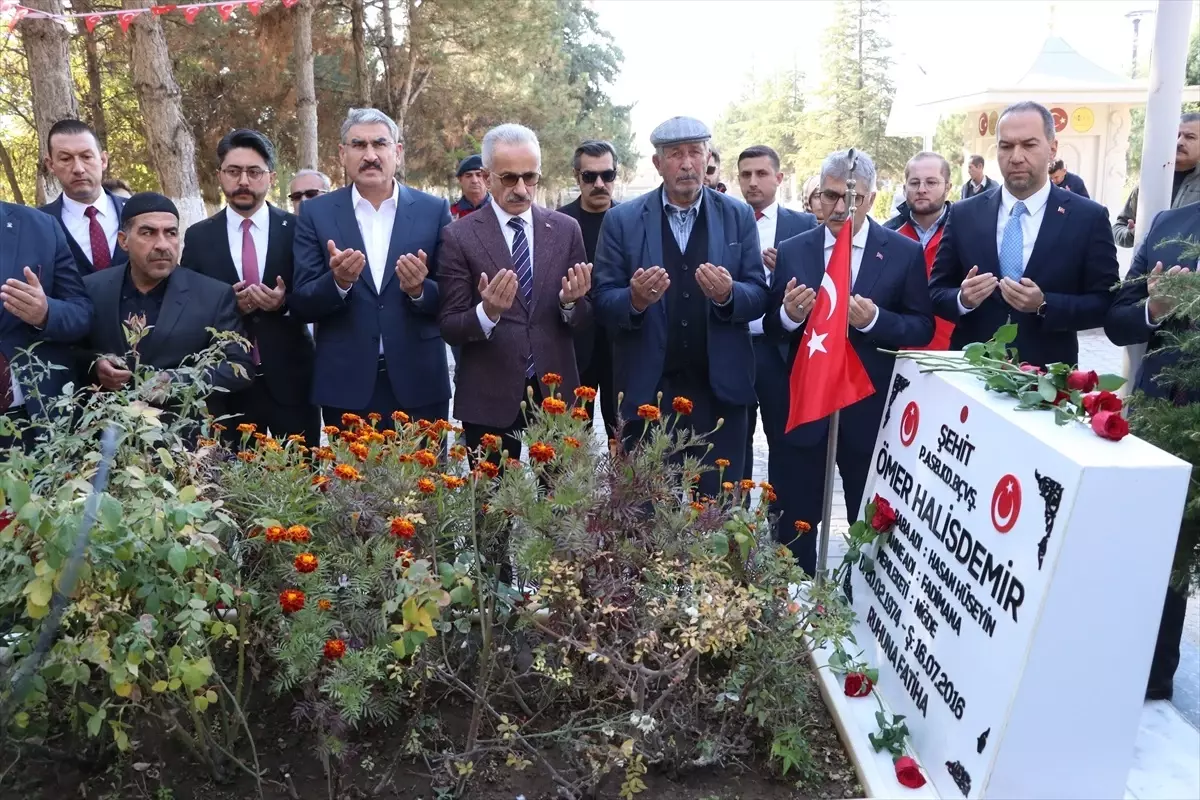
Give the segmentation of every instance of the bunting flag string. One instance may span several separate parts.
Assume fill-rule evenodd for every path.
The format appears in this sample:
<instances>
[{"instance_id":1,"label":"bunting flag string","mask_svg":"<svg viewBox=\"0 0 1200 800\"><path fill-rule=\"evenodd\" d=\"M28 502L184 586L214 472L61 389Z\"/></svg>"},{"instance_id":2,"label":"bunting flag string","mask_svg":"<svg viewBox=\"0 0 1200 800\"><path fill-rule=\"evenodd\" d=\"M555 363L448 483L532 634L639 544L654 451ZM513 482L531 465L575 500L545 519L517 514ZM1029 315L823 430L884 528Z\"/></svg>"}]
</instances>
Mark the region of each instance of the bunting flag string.
<instances>
[{"instance_id":1,"label":"bunting flag string","mask_svg":"<svg viewBox=\"0 0 1200 800\"><path fill-rule=\"evenodd\" d=\"M123 32L128 33L129 26L140 15L149 12L157 16L175 13L182 14L187 24L192 24L207 9L215 9L222 22L228 22L237 8L245 7L252 16L258 16L265 0L220 0L216 2L204 2L173 5L158 5L137 9L124 9L78 13L52 14L22 5L16 0L0 0L0 19L6 18L6 26L9 34L22 19L50 19L60 23L73 32L77 31L75 22L82 19L87 32L92 35L98 25L107 20L116 21ZM295 6L300 0L279 0L283 7L289 9Z\"/></svg>"}]
</instances>

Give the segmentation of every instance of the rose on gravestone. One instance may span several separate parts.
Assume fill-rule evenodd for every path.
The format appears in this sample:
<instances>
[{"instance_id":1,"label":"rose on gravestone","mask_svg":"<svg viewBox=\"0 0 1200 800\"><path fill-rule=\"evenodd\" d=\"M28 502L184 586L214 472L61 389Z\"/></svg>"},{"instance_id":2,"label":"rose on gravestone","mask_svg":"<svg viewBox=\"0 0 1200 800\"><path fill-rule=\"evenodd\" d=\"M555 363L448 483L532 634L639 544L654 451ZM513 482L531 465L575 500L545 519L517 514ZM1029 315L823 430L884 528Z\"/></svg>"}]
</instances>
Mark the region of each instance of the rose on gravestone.
<instances>
[{"instance_id":1,"label":"rose on gravestone","mask_svg":"<svg viewBox=\"0 0 1200 800\"><path fill-rule=\"evenodd\" d=\"M926 780L920 769L919 765L911 757L903 756L894 762L895 770L898 782L908 788L916 789L925 785Z\"/></svg>"}]
</instances>

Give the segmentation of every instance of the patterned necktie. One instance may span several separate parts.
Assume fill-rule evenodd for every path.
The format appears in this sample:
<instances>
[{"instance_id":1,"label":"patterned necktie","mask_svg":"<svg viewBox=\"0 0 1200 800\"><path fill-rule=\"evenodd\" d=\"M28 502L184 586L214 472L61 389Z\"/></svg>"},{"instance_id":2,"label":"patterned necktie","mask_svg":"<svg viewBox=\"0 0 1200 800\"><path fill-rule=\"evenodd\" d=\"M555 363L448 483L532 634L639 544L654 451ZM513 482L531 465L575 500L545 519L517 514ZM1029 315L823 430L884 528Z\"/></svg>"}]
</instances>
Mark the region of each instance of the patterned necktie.
<instances>
[{"instance_id":1,"label":"patterned necktie","mask_svg":"<svg viewBox=\"0 0 1200 800\"><path fill-rule=\"evenodd\" d=\"M1024 269L1023 262L1023 254L1024 246L1023 241L1022 218L1027 212L1025 204L1021 201L1017 201L1012 208L1004 230L999 253L999 261L1001 276L1019 283L1022 278Z\"/></svg>"},{"instance_id":2,"label":"patterned necktie","mask_svg":"<svg viewBox=\"0 0 1200 800\"><path fill-rule=\"evenodd\" d=\"M85 210L85 215L89 220L89 236L92 253L92 265L95 270L100 270L109 267L111 263L111 254L109 250L107 237L97 218L98 210L93 206L88 206Z\"/></svg>"},{"instance_id":3,"label":"patterned necktie","mask_svg":"<svg viewBox=\"0 0 1200 800\"><path fill-rule=\"evenodd\" d=\"M508 225L513 230L512 253L512 263L519 282L519 287L525 301L527 308L531 306L533 289L530 252L522 218L514 217L508 221ZM535 372L532 351L527 360L526 378L534 377Z\"/></svg>"},{"instance_id":4,"label":"patterned necktie","mask_svg":"<svg viewBox=\"0 0 1200 800\"><path fill-rule=\"evenodd\" d=\"M242 271L244 284L257 284L261 283L256 247L251 233L252 219L243 219L241 223L242 235ZM255 341L252 345L251 355L254 365L260 364L260 355Z\"/></svg>"}]
</instances>

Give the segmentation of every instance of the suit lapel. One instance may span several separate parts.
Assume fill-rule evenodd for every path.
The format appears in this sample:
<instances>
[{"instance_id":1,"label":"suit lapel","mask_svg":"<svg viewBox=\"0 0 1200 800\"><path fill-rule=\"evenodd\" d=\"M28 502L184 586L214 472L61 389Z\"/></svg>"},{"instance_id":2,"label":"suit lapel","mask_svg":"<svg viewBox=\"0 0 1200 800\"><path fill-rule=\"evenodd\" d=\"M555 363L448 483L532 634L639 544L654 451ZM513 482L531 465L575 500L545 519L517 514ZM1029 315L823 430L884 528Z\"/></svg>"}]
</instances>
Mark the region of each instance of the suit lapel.
<instances>
[{"instance_id":1,"label":"suit lapel","mask_svg":"<svg viewBox=\"0 0 1200 800\"><path fill-rule=\"evenodd\" d=\"M274 288L276 279L281 273L291 251L290 244L290 239L287 235L288 218L284 212L272 206L269 211L268 245L264 273L262 278L264 285Z\"/></svg>"},{"instance_id":2,"label":"suit lapel","mask_svg":"<svg viewBox=\"0 0 1200 800\"><path fill-rule=\"evenodd\" d=\"M228 209L222 209L209 219L209 223L212 228L209 232L210 240L215 243L214 249L216 254L216 268L219 274L211 276L233 285L240 281L233 259L228 240Z\"/></svg>"},{"instance_id":3,"label":"suit lapel","mask_svg":"<svg viewBox=\"0 0 1200 800\"><path fill-rule=\"evenodd\" d=\"M662 200L662 185L660 187L646 195L643 201L642 218L645 232L644 257L647 263L640 266L647 269L652 266L662 266L664 261L662 234L663 213ZM635 266L634 271L639 267Z\"/></svg>"},{"instance_id":4,"label":"suit lapel","mask_svg":"<svg viewBox=\"0 0 1200 800\"><path fill-rule=\"evenodd\" d=\"M352 200L351 187L346 187L335 192L336 200L334 215L337 227L341 235L341 242L334 242L340 249L354 249L366 254L366 247L354 211ZM371 294L378 296L368 263L364 265L359 277L358 282L363 284Z\"/></svg>"},{"instance_id":5,"label":"suit lapel","mask_svg":"<svg viewBox=\"0 0 1200 800\"><path fill-rule=\"evenodd\" d=\"M986 254L985 263L979 265L981 272L990 272L1000 278L997 237L998 233L997 227L1001 204L1002 192L996 191L988 196L982 206L985 216L979 220L978 236L984 239L984 246L981 250Z\"/></svg>"},{"instance_id":6,"label":"suit lapel","mask_svg":"<svg viewBox=\"0 0 1200 800\"><path fill-rule=\"evenodd\" d=\"M9 277L18 277L16 273L18 269L16 261L20 236L20 228L19 219L15 218L4 211L3 205L0 205L0 279L5 279Z\"/></svg>"},{"instance_id":7,"label":"suit lapel","mask_svg":"<svg viewBox=\"0 0 1200 800\"><path fill-rule=\"evenodd\" d=\"M187 300L188 286L186 273L177 267L170 277L156 324L147 338L144 340L149 347L143 348L142 355L143 361L149 362L152 357L168 339L183 313Z\"/></svg>"},{"instance_id":8,"label":"suit lapel","mask_svg":"<svg viewBox=\"0 0 1200 800\"><path fill-rule=\"evenodd\" d=\"M810 238L807 244L809 251L809 256L803 263L811 264L808 274L797 275L797 281L819 292L819 288L823 280L825 271L825 243L826 229L823 225L815 229L821 233Z\"/></svg>"},{"instance_id":9,"label":"suit lapel","mask_svg":"<svg viewBox=\"0 0 1200 800\"><path fill-rule=\"evenodd\" d=\"M876 228L876 224L868 220L869 229L857 276L852 287L852 293L860 296L867 297L886 265L887 254L885 253L886 237Z\"/></svg>"},{"instance_id":10,"label":"suit lapel","mask_svg":"<svg viewBox=\"0 0 1200 800\"><path fill-rule=\"evenodd\" d=\"M707 261L718 266L722 266L733 274L737 266L723 263L725 259L725 244L727 240L725 234L724 205L719 199L720 195L716 192L708 189L704 189L701 213L707 213L706 217L708 236L708 244ZM734 281L745 276L734 275ZM707 210L702 207L707 205Z\"/></svg>"},{"instance_id":11,"label":"suit lapel","mask_svg":"<svg viewBox=\"0 0 1200 800\"><path fill-rule=\"evenodd\" d=\"M501 269L513 269L510 250L499 227L499 221L491 202L484 207L469 215L468 219L474 233L492 265L493 269L488 276L491 281Z\"/></svg>"},{"instance_id":12,"label":"suit lapel","mask_svg":"<svg viewBox=\"0 0 1200 800\"><path fill-rule=\"evenodd\" d=\"M396 209L387 258L383 275L380 294L387 288L388 284L395 276L395 265L401 255L411 251L411 248L405 247L405 238L412 227L412 206L415 200L410 190L403 185L399 185L398 189Z\"/></svg>"},{"instance_id":13,"label":"suit lapel","mask_svg":"<svg viewBox=\"0 0 1200 800\"><path fill-rule=\"evenodd\" d=\"M1036 282L1037 277L1052 260L1058 238L1065 227L1067 219L1070 215L1072 193L1052 187L1046 203L1042 220L1029 261L1023 275Z\"/></svg>"},{"instance_id":14,"label":"suit lapel","mask_svg":"<svg viewBox=\"0 0 1200 800\"><path fill-rule=\"evenodd\" d=\"M108 329L107 337L101 336L101 342L108 340L114 344L109 351L116 355L124 355L129 349L125 333L124 321L120 315L121 309L121 295L125 274L125 269L115 270L111 268L105 271L104 279L98 279L100 288L95 294L95 314L101 325Z\"/></svg>"},{"instance_id":15,"label":"suit lapel","mask_svg":"<svg viewBox=\"0 0 1200 800\"><path fill-rule=\"evenodd\" d=\"M533 206L531 210L533 246L533 308L537 307L538 302L547 287L557 295L554 289L555 285L561 285L560 278L555 269L554 247L557 243L556 230L549 220L549 216L541 207Z\"/></svg>"}]
</instances>

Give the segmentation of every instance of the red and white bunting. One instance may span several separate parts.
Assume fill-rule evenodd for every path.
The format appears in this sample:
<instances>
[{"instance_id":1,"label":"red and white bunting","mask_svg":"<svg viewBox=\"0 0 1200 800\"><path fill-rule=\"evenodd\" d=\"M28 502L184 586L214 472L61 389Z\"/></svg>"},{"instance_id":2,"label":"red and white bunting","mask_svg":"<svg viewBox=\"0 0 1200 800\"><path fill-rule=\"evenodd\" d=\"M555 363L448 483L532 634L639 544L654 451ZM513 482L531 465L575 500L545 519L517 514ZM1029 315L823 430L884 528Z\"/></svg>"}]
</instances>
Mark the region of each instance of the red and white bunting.
<instances>
[{"instance_id":1,"label":"red and white bunting","mask_svg":"<svg viewBox=\"0 0 1200 800\"><path fill-rule=\"evenodd\" d=\"M136 10L124 11L118 14L118 21L124 34L128 32L129 26L135 18L143 13L147 9L138 9Z\"/></svg>"},{"instance_id":2,"label":"red and white bunting","mask_svg":"<svg viewBox=\"0 0 1200 800\"><path fill-rule=\"evenodd\" d=\"M193 24L195 20L204 9L204 7L197 5L189 5L182 8L184 14L185 20L189 25Z\"/></svg>"},{"instance_id":3,"label":"red and white bunting","mask_svg":"<svg viewBox=\"0 0 1200 800\"><path fill-rule=\"evenodd\" d=\"M168 4L156 4L147 8L76 13L52 14L21 5L19 0L0 0L0 24L4 24L11 33L23 19L51 19L59 22L72 31L77 30L76 22L81 20L88 34L94 34L97 27L107 19L111 19L119 24L123 32L127 32L132 21L147 11L158 17L174 13L181 13L188 24L193 24L200 14L210 8L215 8L222 22L228 22L238 7L245 6L251 15L257 18L266 0L222 0L218 2L205 2L182 5ZM284 9L292 9L300 0L279 0Z\"/></svg>"}]
</instances>

